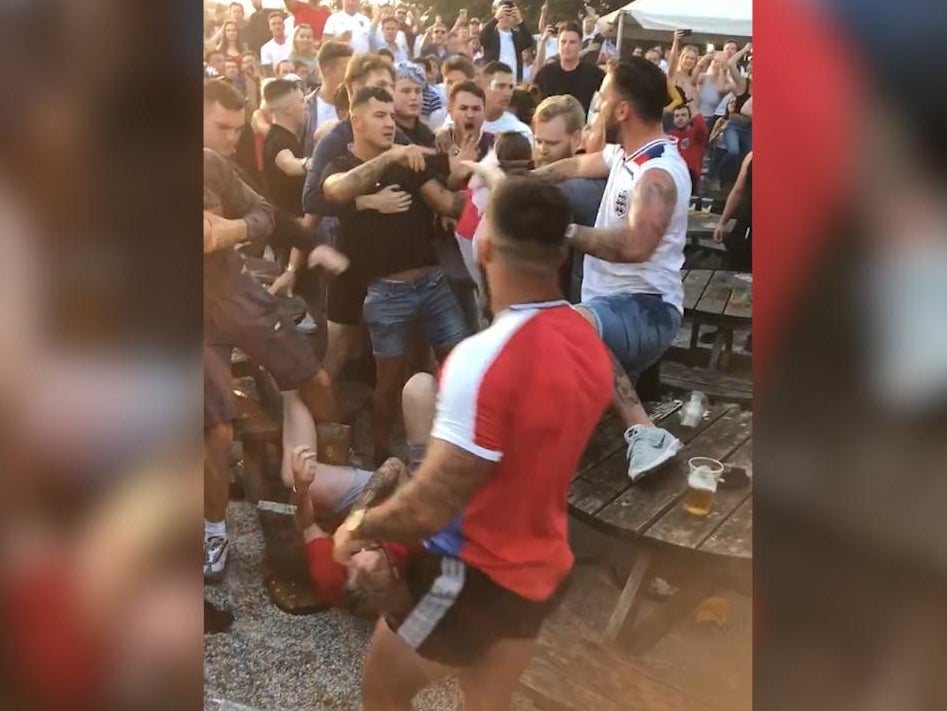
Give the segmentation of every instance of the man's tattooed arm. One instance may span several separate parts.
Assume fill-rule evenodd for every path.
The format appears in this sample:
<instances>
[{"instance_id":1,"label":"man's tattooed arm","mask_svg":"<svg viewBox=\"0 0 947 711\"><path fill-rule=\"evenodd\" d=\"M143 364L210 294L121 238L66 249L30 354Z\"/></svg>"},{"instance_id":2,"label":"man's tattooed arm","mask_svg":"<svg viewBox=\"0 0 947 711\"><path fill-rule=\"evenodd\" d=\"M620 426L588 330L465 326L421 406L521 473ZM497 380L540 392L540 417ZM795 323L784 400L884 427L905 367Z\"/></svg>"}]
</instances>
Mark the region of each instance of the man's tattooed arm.
<instances>
[{"instance_id":1,"label":"man's tattooed arm","mask_svg":"<svg viewBox=\"0 0 947 711\"><path fill-rule=\"evenodd\" d=\"M385 461L374 473L366 484L353 509L370 508L375 507L392 495L398 487L408 481L408 473L406 465L399 459L392 457Z\"/></svg>"},{"instance_id":2,"label":"man's tattooed arm","mask_svg":"<svg viewBox=\"0 0 947 711\"><path fill-rule=\"evenodd\" d=\"M654 168L646 172L636 184L632 207L626 224L615 228L597 228L579 227L571 246L579 250L610 262L627 263L640 263L649 259L666 232L677 201L677 190L673 179L665 170Z\"/></svg>"},{"instance_id":3,"label":"man's tattooed arm","mask_svg":"<svg viewBox=\"0 0 947 711\"><path fill-rule=\"evenodd\" d=\"M447 217L459 218L465 205L465 195L461 192L454 192L448 189L435 179L431 179L421 187L421 195L430 209L437 214Z\"/></svg>"},{"instance_id":4,"label":"man's tattooed arm","mask_svg":"<svg viewBox=\"0 0 947 711\"><path fill-rule=\"evenodd\" d=\"M323 194L327 200L337 203L349 203L373 189L377 184L383 172L395 162L396 154L390 150L346 172L333 174L324 180L323 187Z\"/></svg>"},{"instance_id":5,"label":"man's tattooed arm","mask_svg":"<svg viewBox=\"0 0 947 711\"><path fill-rule=\"evenodd\" d=\"M574 178L604 178L608 176L609 169L601 153L584 154L560 160L532 171L532 175L556 182L560 182Z\"/></svg>"},{"instance_id":6,"label":"man's tattooed arm","mask_svg":"<svg viewBox=\"0 0 947 711\"><path fill-rule=\"evenodd\" d=\"M441 530L465 507L485 481L495 466L494 462L482 459L454 445L440 439L432 439L427 457L409 482L384 503L366 512L362 527L362 537L411 545Z\"/></svg>"}]
</instances>

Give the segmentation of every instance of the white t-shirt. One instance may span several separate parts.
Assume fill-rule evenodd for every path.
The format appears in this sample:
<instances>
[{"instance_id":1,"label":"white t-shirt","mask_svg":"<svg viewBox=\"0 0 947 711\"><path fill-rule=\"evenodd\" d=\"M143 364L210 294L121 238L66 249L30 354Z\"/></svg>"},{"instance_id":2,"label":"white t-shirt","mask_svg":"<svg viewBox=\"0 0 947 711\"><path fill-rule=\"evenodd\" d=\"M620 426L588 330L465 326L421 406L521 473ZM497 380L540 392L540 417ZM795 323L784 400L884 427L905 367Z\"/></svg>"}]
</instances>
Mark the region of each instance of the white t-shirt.
<instances>
[{"instance_id":1,"label":"white t-shirt","mask_svg":"<svg viewBox=\"0 0 947 711\"><path fill-rule=\"evenodd\" d=\"M633 199L636 180L649 170L659 168L669 173L677 187L677 201L667 230L648 261L640 264L622 264L609 262L589 255L585 256L582 289L582 302L596 297L624 293L661 294L663 301L683 312L683 290L680 272L684 263L684 249L686 242L691 183L687 167L677 148L676 139L665 137L648 143L629 156L619 145L607 144L602 154L610 172L595 223L595 228L613 228L626 224Z\"/></svg>"},{"instance_id":2,"label":"white t-shirt","mask_svg":"<svg viewBox=\"0 0 947 711\"><path fill-rule=\"evenodd\" d=\"M397 50L393 52L395 62L410 60L410 56L405 35L403 31L399 30L395 39ZM374 34L371 38L371 42L372 50L377 52L379 49L388 48L380 25L375 30Z\"/></svg>"},{"instance_id":3,"label":"white t-shirt","mask_svg":"<svg viewBox=\"0 0 947 711\"><path fill-rule=\"evenodd\" d=\"M506 30L506 31L498 29L500 50L499 51L499 61L507 65L512 69L515 77L519 63L517 54L514 43L512 31Z\"/></svg>"},{"instance_id":4,"label":"white t-shirt","mask_svg":"<svg viewBox=\"0 0 947 711\"><path fill-rule=\"evenodd\" d=\"M559 42L558 37L554 36L546 39L545 44L546 52L545 56L547 60L552 58L558 55L559 47Z\"/></svg>"},{"instance_id":5,"label":"white t-shirt","mask_svg":"<svg viewBox=\"0 0 947 711\"><path fill-rule=\"evenodd\" d=\"M317 129L329 120L337 121L338 117L337 110L335 106L324 101L318 93L316 93L315 97L317 104L317 123L315 127Z\"/></svg>"},{"instance_id":6,"label":"white t-shirt","mask_svg":"<svg viewBox=\"0 0 947 711\"><path fill-rule=\"evenodd\" d=\"M263 45L260 52L261 66L269 66L275 69L279 62L289 59L292 53L293 45L288 33L283 44L278 44L273 38Z\"/></svg>"},{"instance_id":7,"label":"white t-shirt","mask_svg":"<svg viewBox=\"0 0 947 711\"><path fill-rule=\"evenodd\" d=\"M323 35L331 35L337 39L346 32L351 31L352 35L349 43L356 54L368 53L372 50L370 45L371 25L369 18L360 13L350 15L342 10L332 14L326 22Z\"/></svg>"}]
</instances>

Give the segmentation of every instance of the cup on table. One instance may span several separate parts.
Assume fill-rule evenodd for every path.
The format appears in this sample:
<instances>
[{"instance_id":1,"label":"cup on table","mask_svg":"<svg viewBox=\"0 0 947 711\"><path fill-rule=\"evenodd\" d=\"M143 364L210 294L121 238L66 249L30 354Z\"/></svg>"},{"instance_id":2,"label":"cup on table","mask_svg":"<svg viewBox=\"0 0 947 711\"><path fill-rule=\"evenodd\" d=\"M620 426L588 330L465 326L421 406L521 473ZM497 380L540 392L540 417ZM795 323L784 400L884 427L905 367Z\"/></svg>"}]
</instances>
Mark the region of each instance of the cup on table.
<instances>
[{"instance_id":1,"label":"cup on table","mask_svg":"<svg viewBox=\"0 0 947 711\"><path fill-rule=\"evenodd\" d=\"M718 481L724 472L724 465L717 460L706 457L694 457L689 460L688 488L683 502L684 510L693 515L705 518L711 512Z\"/></svg>"}]
</instances>

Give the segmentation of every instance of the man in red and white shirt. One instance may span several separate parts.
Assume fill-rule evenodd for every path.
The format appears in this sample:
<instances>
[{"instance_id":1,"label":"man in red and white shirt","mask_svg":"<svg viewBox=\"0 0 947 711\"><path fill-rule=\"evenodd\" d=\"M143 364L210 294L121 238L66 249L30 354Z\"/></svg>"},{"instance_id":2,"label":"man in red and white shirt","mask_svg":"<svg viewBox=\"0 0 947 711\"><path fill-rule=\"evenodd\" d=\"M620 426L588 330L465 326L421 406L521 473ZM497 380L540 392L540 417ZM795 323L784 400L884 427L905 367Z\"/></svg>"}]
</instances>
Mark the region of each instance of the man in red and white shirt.
<instances>
[{"instance_id":1,"label":"man in red and white shirt","mask_svg":"<svg viewBox=\"0 0 947 711\"><path fill-rule=\"evenodd\" d=\"M673 127L667 134L677 139L678 150L687 165L691 180L691 194L697 194L698 187L708 140L708 132L706 123L702 115L698 113L692 117L691 105L685 104L674 109L673 116Z\"/></svg>"},{"instance_id":2,"label":"man in red and white shirt","mask_svg":"<svg viewBox=\"0 0 947 711\"><path fill-rule=\"evenodd\" d=\"M409 559L405 575L413 606L379 621L365 664L362 699L366 710L410 708L411 699L427 684L456 670L468 708L507 708L520 675L529 662L542 621L559 605L574 560L567 539L567 492L583 450L612 396L612 366L609 354L590 323L563 300L558 276L565 254L564 236L571 217L568 203L555 186L531 177L512 177L498 183L487 211L488 226L476 249L485 272L495 319L492 326L458 345L446 360L440 377L436 415L427 454L413 478L381 506L354 511L334 535L336 560L345 564L372 540L411 545L423 542L423 551Z\"/></svg>"}]
</instances>

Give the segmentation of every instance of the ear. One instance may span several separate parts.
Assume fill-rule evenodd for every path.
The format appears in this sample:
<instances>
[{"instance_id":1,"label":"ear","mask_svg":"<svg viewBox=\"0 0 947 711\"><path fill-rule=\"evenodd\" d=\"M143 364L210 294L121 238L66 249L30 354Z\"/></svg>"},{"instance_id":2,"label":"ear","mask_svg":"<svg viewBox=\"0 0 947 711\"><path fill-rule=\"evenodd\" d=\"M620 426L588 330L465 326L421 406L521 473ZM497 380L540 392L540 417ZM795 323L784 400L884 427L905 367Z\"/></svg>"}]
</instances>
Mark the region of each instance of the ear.
<instances>
[{"instance_id":1,"label":"ear","mask_svg":"<svg viewBox=\"0 0 947 711\"><path fill-rule=\"evenodd\" d=\"M574 154L582 147L583 141L583 130L580 130L573 133L571 137L571 141L572 153Z\"/></svg>"}]
</instances>

